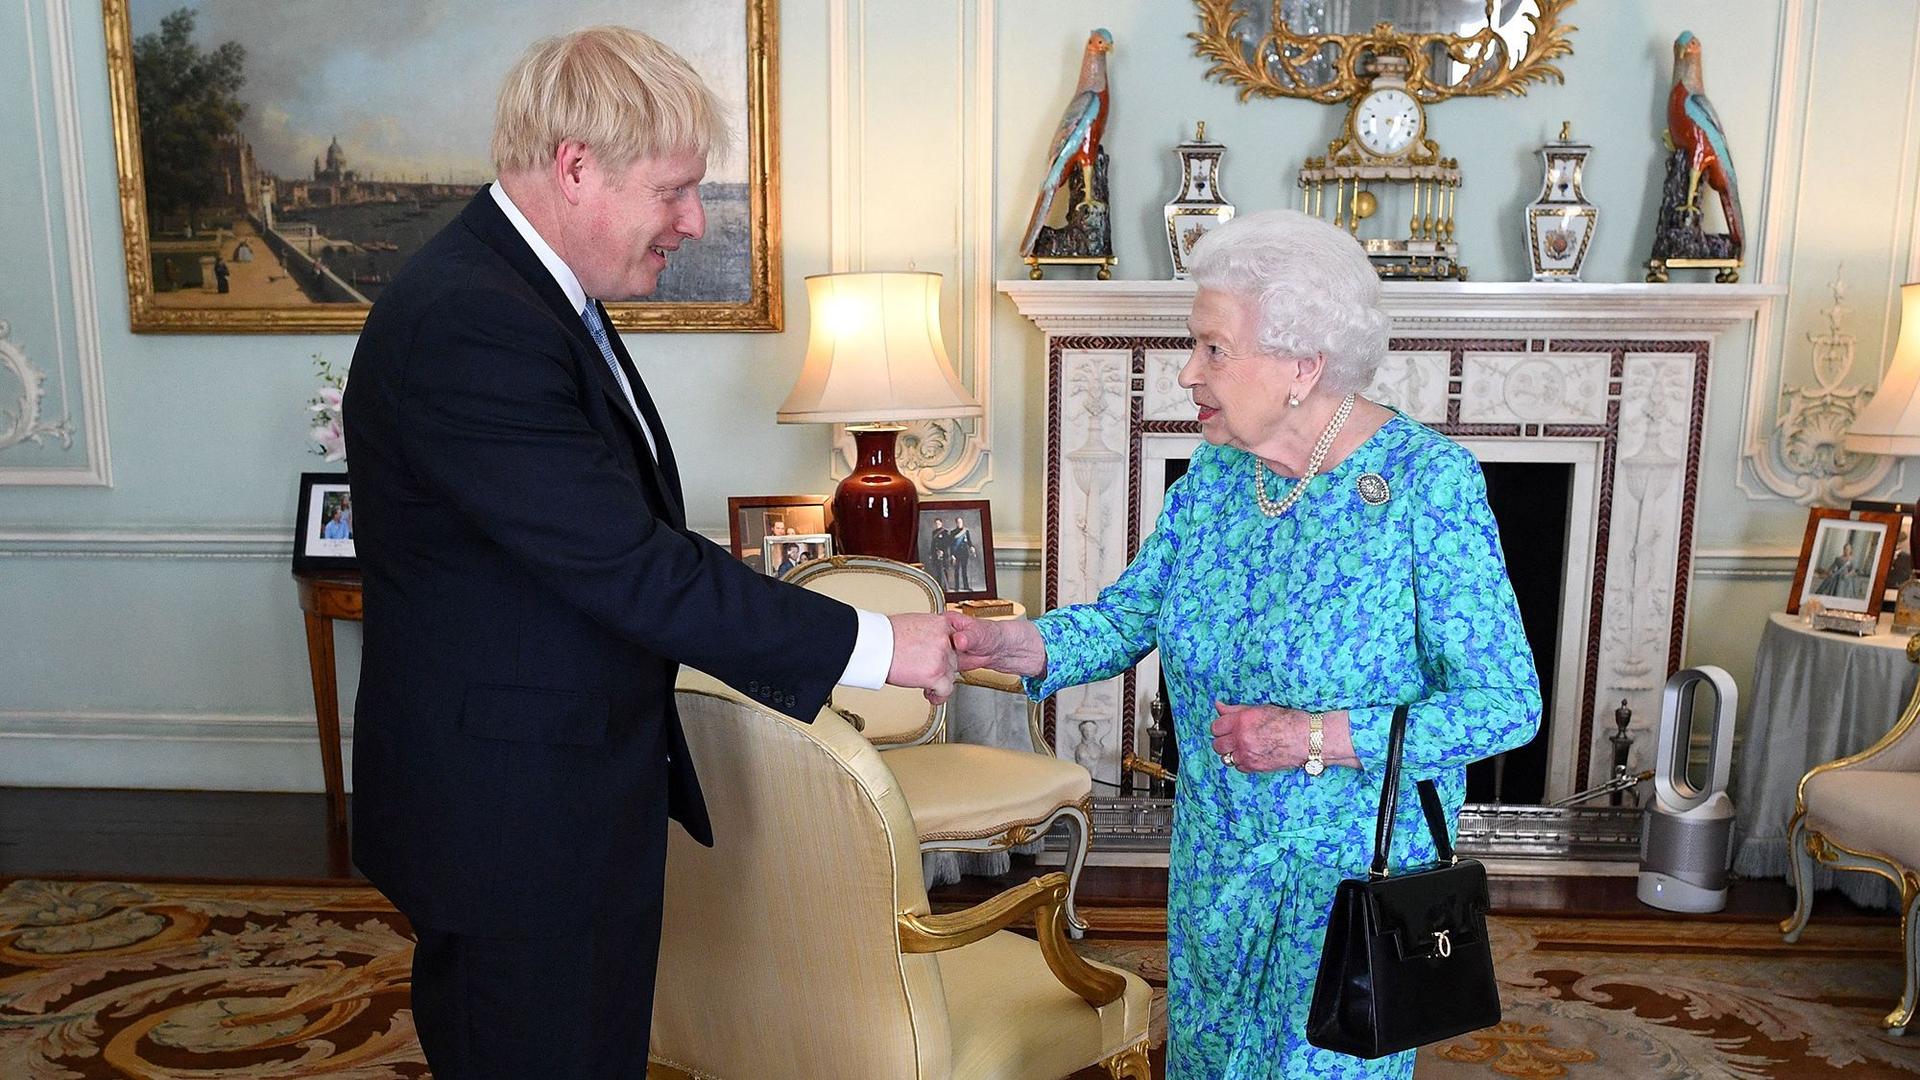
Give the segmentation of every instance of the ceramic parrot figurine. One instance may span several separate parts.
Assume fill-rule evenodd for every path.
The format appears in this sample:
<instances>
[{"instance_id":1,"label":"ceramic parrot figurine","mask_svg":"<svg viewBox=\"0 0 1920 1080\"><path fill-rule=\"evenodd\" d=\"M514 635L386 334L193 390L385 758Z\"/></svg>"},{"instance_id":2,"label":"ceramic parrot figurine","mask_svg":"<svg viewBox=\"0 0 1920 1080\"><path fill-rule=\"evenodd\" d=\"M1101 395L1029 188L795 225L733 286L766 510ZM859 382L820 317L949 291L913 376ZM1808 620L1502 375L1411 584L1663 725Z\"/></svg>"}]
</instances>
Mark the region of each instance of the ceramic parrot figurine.
<instances>
[{"instance_id":1,"label":"ceramic parrot figurine","mask_svg":"<svg viewBox=\"0 0 1920 1080\"><path fill-rule=\"evenodd\" d=\"M1697 192L1702 180L1719 194L1733 252L1742 250L1743 227L1734 167L1728 149L1724 129L1705 92L1701 64L1701 42L1690 32L1683 31L1674 42L1674 76L1668 104L1668 136L1674 147L1689 154L1689 167L1686 210L1698 212Z\"/></svg>"},{"instance_id":2,"label":"ceramic parrot figurine","mask_svg":"<svg viewBox=\"0 0 1920 1080\"><path fill-rule=\"evenodd\" d=\"M1094 29L1087 40L1075 94L1066 109L1054 136L1048 156L1049 166L1040 188L1021 248L1023 254L1032 254L1041 229L1048 219L1057 193L1067 179L1069 168L1081 169L1082 189L1090 201L1094 197L1093 172L1110 109L1106 57L1113 47L1112 36L1104 29Z\"/></svg>"}]
</instances>

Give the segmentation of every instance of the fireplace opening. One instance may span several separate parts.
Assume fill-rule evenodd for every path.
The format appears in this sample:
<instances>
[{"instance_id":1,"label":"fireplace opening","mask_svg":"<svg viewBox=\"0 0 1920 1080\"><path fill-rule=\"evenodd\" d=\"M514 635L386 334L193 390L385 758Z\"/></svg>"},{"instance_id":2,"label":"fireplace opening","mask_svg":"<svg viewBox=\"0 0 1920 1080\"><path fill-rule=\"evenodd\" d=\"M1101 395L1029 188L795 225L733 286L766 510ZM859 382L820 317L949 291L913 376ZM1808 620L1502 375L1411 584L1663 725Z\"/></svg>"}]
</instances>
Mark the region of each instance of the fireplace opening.
<instances>
[{"instance_id":1,"label":"fireplace opening","mask_svg":"<svg viewBox=\"0 0 1920 1080\"><path fill-rule=\"evenodd\" d=\"M1545 800L1554 709L1553 686L1566 559L1573 465L1549 462L1482 462L1482 467L1508 570L1518 601L1523 627L1533 653L1543 699L1542 722L1535 738L1525 745L1468 767L1468 803L1540 804Z\"/></svg>"},{"instance_id":2,"label":"fireplace opening","mask_svg":"<svg viewBox=\"0 0 1920 1080\"><path fill-rule=\"evenodd\" d=\"M1467 802L1539 805L1545 801L1554 710L1552 673L1555 669L1573 479L1572 464L1545 462L1482 462L1490 503L1500 535L1501 545L1539 677L1543 699L1542 722L1536 737L1527 744L1468 767ZM1172 458L1165 463L1164 485L1170 486L1187 471L1188 461ZM1177 759L1163 763L1177 770ZM1166 694L1163 676L1160 689L1163 701Z\"/></svg>"}]
</instances>

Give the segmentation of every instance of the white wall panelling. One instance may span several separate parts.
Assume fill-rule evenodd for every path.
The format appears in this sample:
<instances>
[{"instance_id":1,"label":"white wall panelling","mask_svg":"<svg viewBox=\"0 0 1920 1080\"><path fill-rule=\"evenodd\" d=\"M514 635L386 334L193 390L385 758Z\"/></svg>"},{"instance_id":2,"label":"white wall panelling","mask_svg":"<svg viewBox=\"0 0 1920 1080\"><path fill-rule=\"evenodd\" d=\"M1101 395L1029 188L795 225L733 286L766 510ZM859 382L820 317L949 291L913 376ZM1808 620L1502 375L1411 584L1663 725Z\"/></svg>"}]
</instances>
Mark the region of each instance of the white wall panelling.
<instances>
[{"instance_id":1,"label":"white wall panelling","mask_svg":"<svg viewBox=\"0 0 1920 1080\"><path fill-rule=\"evenodd\" d=\"M23 0L26 32L7 46L19 50L13 78L26 77L23 99L32 119L37 206L23 199L9 199L4 215L38 213L36 222L10 218L5 225L39 233L33 257L45 260L45 293L25 274L0 287L0 367L0 485L107 486L111 483L91 233L86 201L87 187L75 94L74 59L68 0ZM24 250L9 254L20 266L32 265Z\"/></svg>"},{"instance_id":2,"label":"white wall panelling","mask_svg":"<svg viewBox=\"0 0 1920 1080\"><path fill-rule=\"evenodd\" d=\"M1775 89L1772 139L1763 194L1764 234L1756 265L1760 280L1791 285L1793 306L1762 315L1755 334L1763 344L1747 381L1737 485L1751 500L1789 499L1803 505L1838 505L1863 496L1894 497L1906 486L1903 460L1852 457L1839 445L1854 416L1868 399L1897 332L1899 285L1920 275L1920 190L1915 161L1920 143L1920 5L1909 0L1870 7L1824 0L1788 0L1779 11L1780 75ZM1869 96L1877 103L1873 109L1837 109L1833 103ZM1889 94L1888 71L1905 75L1900 94ZM1842 305L1843 296L1855 291L1871 299L1866 304ZM1856 381L1847 381L1857 343L1862 351ZM1879 74L1870 93L1859 82L1869 72Z\"/></svg>"},{"instance_id":3,"label":"white wall panelling","mask_svg":"<svg viewBox=\"0 0 1920 1080\"><path fill-rule=\"evenodd\" d=\"M980 493L991 479L991 338L996 159L994 137L994 0L965 0L953 5L873 5L864 0L832 0L829 12L829 160L832 210L830 264L834 272L915 268L943 273L943 330L958 376L987 410L979 419L915 421L898 437L898 466L925 493ZM844 428L836 428L828 470L836 480L849 472L854 442ZM957 47L947 56L900 46L902 40L949 37ZM916 132L910 153L892 139L869 140L870 130ZM929 107L944 95L949 107Z\"/></svg>"}]
</instances>

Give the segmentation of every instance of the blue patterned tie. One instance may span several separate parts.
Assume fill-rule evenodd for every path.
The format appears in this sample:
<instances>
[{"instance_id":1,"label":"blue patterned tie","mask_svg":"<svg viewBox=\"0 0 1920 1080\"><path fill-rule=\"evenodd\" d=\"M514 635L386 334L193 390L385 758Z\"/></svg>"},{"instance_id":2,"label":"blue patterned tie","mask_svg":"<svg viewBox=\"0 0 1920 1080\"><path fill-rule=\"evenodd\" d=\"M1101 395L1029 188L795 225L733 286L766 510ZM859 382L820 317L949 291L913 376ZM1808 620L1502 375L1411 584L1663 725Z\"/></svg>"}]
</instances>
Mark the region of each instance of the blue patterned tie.
<instances>
[{"instance_id":1,"label":"blue patterned tie","mask_svg":"<svg viewBox=\"0 0 1920 1080\"><path fill-rule=\"evenodd\" d=\"M599 348L604 360L617 381L647 440L650 453L658 460L658 450L653 433L638 407L630 381L620 365L612 348L606 327L599 314L598 305L590 298L580 314Z\"/></svg>"}]
</instances>

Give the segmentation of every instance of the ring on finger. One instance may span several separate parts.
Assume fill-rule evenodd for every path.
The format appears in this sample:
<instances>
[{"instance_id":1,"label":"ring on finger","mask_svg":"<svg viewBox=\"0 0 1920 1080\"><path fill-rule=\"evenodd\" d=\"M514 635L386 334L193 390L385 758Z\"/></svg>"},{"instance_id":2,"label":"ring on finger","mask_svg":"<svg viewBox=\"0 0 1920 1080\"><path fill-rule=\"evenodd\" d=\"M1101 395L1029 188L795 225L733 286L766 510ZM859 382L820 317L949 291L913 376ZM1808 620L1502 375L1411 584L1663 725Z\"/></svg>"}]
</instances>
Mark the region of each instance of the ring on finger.
<instances>
[{"instance_id":1,"label":"ring on finger","mask_svg":"<svg viewBox=\"0 0 1920 1080\"><path fill-rule=\"evenodd\" d=\"M1235 765L1234 757L1231 751L1220 754L1220 758L1224 766L1231 768Z\"/></svg>"}]
</instances>

